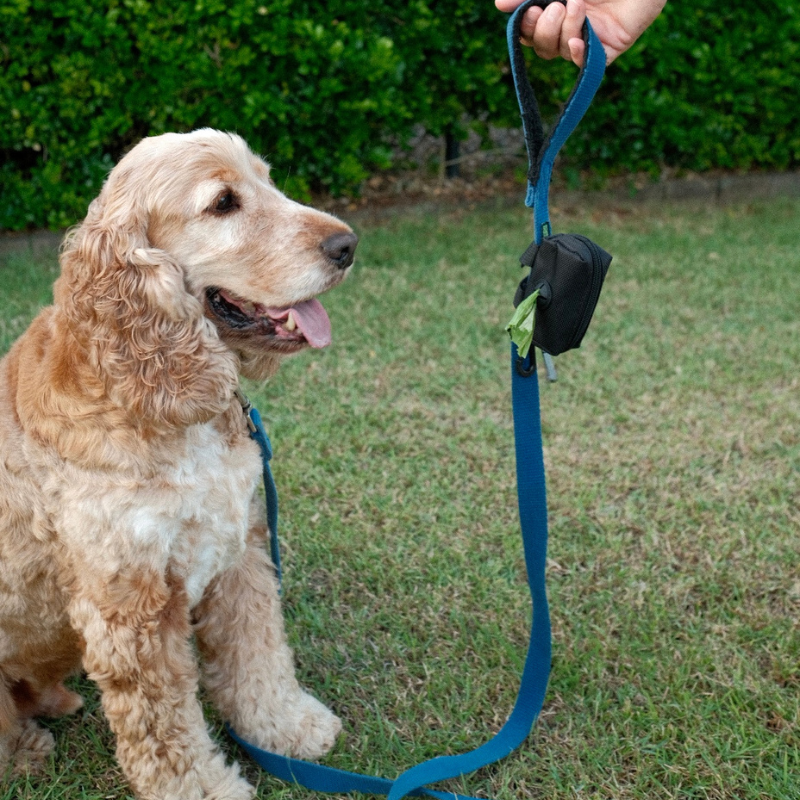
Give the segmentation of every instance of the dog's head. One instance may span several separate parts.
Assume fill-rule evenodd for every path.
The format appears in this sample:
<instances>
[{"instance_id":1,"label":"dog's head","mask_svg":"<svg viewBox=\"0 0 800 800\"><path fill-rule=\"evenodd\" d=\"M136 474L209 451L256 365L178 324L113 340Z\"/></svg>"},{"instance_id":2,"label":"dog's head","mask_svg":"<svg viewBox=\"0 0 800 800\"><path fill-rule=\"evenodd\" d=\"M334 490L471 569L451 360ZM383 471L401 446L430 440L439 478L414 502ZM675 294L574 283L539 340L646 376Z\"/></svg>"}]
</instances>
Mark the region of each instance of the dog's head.
<instances>
[{"instance_id":1,"label":"dog's head","mask_svg":"<svg viewBox=\"0 0 800 800\"><path fill-rule=\"evenodd\" d=\"M331 216L289 200L273 183L267 163L253 154L240 137L207 129L184 135L169 134L144 141L118 165L122 174L171 174L152 201L148 233L151 243L169 253L184 269L190 290L203 301L208 317L214 322L223 340L242 351L291 353L305 346L322 347L330 343L330 326L327 315L316 297L340 282L352 266L357 239L348 226Z\"/></svg>"},{"instance_id":2,"label":"dog's head","mask_svg":"<svg viewBox=\"0 0 800 800\"><path fill-rule=\"evenodd\" d=\"M188 134L169 134L145 139L130 151L112 171L99 197L91 205L85 221L69 238L62 257L62 276L56 288L56 303L64 308L76 327L97 333L90 338L107 346L94 358L117 392L127 367L134 365L137 379L145 384L163 379L147 370L173 362L181 377L167 380L169 393L187 393L191 358L199 363L201 353L225 362L251 377L263 377L274 370L278 357L308 347L323 347L331 341L330 321L317 296L339 283L352 266L357 239L350 228L338 219L288 199L272 182L268 165L251 152L241 137L204 128Z\"/></svg>"}]
</instances>

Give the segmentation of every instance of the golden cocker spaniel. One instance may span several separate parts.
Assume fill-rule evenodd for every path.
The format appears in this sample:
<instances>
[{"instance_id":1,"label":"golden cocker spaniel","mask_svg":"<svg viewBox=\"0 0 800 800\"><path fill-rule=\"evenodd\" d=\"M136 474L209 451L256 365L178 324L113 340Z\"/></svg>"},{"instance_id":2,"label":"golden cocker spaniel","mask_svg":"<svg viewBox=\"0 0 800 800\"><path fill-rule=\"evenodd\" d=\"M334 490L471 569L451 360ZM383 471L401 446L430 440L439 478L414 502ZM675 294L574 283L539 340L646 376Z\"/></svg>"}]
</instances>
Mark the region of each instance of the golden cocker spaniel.
<instances>
[{"instance_id":1,"label":"golden cocker spaniel","mask_svg":"<svg viewBox=\"0 0 800 800\"><path fill-rule=\"evenodd\" d=\"M65 241L53 305L43 310L0 363L0 785L10 770L36 766L53 747L52 735L32 719L75 712L83 702L61 682L83 666L102 691L102 706L116 738L117 758L137 796L143 800L244 800L254 793L210 738L196 694L200 679L220 712L242 736L264 749L316 759L331 748L342 726L333 713L299 687L285 637L274 570L264 546L267 528L256 492L261 470L258 446L249 436L242 406L235 396L240 374L261 380L274 372L282 355L330 342L330 322L316 296L341 282L352 265L357 239L349 227L332 216L290 201L273 185L267 165L237 136L206 129L187 134L168 134L143 140L115 167L82 224Z\"/></svg>"}]
</instances>

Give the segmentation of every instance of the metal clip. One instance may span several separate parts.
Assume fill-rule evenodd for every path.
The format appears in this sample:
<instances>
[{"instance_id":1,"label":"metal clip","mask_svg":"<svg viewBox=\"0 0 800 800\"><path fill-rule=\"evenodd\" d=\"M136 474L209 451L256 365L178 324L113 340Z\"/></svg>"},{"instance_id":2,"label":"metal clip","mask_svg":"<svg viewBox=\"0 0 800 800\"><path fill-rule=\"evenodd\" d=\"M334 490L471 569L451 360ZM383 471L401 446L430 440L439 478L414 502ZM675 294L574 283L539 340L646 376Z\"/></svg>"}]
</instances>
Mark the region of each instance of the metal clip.
<instances>
[{"instance_id":1,"label":"metal clip","mask_svg":"<svg viewBox=\"0 0 800 800\"><path fill-rule=\"evenodd\" d=\"M252 405L247 396L237 387L234 393L242 408L243 412L244 412L248 427L251 433L256 433L257 427L251 416Z\"/></svg>"}]
</instances>

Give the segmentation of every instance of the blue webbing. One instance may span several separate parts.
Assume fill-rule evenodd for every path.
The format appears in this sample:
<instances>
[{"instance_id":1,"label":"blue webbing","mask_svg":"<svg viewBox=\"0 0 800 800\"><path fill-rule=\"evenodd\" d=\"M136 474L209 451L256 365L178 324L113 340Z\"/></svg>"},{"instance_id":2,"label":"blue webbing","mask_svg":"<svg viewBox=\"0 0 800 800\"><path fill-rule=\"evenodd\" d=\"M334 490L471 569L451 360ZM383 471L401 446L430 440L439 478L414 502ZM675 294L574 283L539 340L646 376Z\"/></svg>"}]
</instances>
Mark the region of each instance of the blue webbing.
<instances>
[{"instance_id":1,"label":"blue webbing","mask_svg":"<svg viewBox=\"0 0 800 800\"><path fill-rule=\"evenodd\" d=\"M511 366L519 509L529 588L533 602L533 618L530 642L517 699L510 717L494 738L475 750L456 756L442 756L422 763L404 772L394 781L341 770L272 753L251 745L228 728L232 737L263 769L288 782L294 782L316 791L343 794L355 791L371 794L388 794L389 800L397 800L406 796L428 796L440 799L478 800L470 797L428 789L426 785L472 772L481 767L505 757L519 746L529 733L542 707L550 669L550 624L545 585L545 569L547 545L547 521L545 479L540 426L538 382L535 378L522 378L516 366L518 356L513 344Z\"/></svg>"},{"instance_id":2,"label":"blue webbing","mask_svg":"<svg viewBox=\"0 0 800 800\"><path fill-rule=\"evenodd\" d=\"M388 796L388 800L399 800L407 796L430 796L438 799L477 800L463 795L427 788L431 784L467 774L507 756L526 739L541 710L550 673L551 647L550 623L545 582L547 539L546 489L541 434L538 381L533 362L533 348L520 366L516 346L511 344L512 391L519 512L529 588L533 605L530 643L515 705L507 721L493 738L473 751L458 755L437 757L410 768L393 780L354 773L271 753L251 745L228 728L233 739L265 770L282 779L317 791L340 794L355 792ZM529 183L526 205L533 206L535 241L540 242L545 227L549 229L548 190L555 156L590 104L604 72L605 54L587 19L585 38L587 42L585 61L578 83L541 154L538 179ZM277 531L277 495L265 454L264 475L268 504L271 531ZM515 46L514 31L518 31L520 17L532 4L542 5L542 0L529 0L515 11L508 23L509 50ZM257 418L258 440L264 454L271 452L266 434ZM515 69L514 76L518 94L521 77ZM273 533L273 562L276 557L277 542ZM274 512L270 510L270 497L274 503Z\"/></svg>"},{"instance_id":3,"label":"blue webbing","mask_svg":"<svg viewBox=\"0 0 800 800\"><path fill-rule=\"evenodd\" d=\"M271 444L257 409L251 407L246 411L250 421L251 436L258 444L261 452L262 462L262 474L266 498L267 520L270 536L270 554L279 584L282 582L282 572L278 533L278 496L276 486L269 463L273 454Z\"/></svg>"}]
</instances>

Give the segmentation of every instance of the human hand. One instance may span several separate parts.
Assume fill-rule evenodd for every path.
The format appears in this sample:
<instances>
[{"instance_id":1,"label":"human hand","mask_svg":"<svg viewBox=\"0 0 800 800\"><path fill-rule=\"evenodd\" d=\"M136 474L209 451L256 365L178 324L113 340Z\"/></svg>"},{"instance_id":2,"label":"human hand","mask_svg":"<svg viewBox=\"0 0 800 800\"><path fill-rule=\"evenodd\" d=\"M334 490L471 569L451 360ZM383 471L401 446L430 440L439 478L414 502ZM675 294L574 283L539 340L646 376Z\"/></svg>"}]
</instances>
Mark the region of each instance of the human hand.
<instances>
[{"instance_id":1,"label":"human hand","mask_svg":"<svg viewBox=\"0 0 800 800\"><path fill-rule=\"evenodd\" d=\"M540 57L550 59L560 56L582 66L585 46L582 36L583 21L588 13L594 31L603 45L609 63L632 45L659 14L667 0L567 0L566 8L561 2L553 2L545 9L534 6L526 12L521 24L521 39L524 44L531 46ZM525 0L495 0L496 7L501 11L512 12Z\"/></svg>"}]
</instances>

